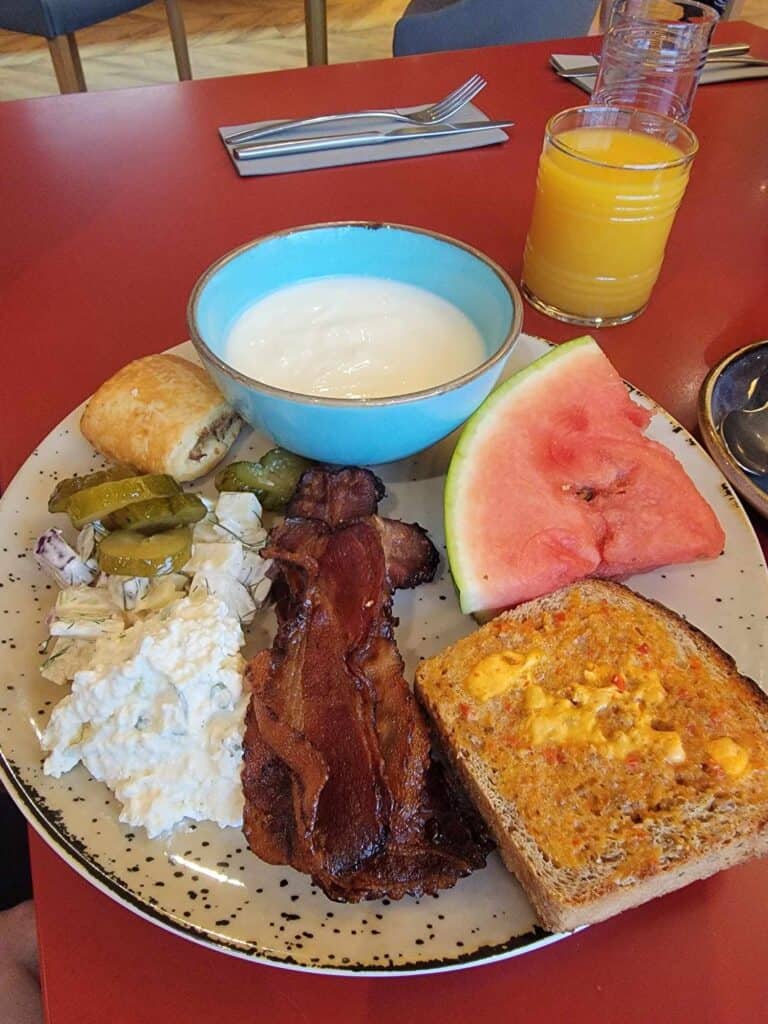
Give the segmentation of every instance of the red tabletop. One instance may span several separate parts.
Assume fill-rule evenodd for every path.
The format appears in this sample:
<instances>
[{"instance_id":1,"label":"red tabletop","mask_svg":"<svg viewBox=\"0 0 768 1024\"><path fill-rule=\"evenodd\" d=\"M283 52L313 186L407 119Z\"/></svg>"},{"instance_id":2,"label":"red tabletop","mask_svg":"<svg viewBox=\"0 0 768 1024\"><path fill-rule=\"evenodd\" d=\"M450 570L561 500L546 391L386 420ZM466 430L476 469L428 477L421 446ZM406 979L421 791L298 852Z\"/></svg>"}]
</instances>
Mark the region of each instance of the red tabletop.
<instances>
[{"instance_id":1,"label":"red tabletop","mask_svg":"<svg viewBox=\"0 0 768 1024\"><path fill-rule=\"evenodd\" d=\"M550 51L595 52L600 41L591 39L479 50L0 105L0 210L0 315L3 325L2 423L0 434L0 482L6 483L39 439L111 372L134 356L163 349L185 339L185 303L196 277L214 258L248 239L287 226L324 220L371 219L412 223L459 237L486 251L518 278L544 124L551 113L583 101L583 95L548 71ZM33 837L33 864L48 1017L55 1024L232 1020L263 1016L282 1022L406 1020L480 1021L529 1015L536 1020L739 1022L763 1019L768 1001L768 861L742 866L537 952L494 966L414 979L340 979L300 975L236 960L193 945L142 921L91 888ZM689 188L672 233L664 268L648 311L631 325L594 332L620 372L692 428L697 390L708 367L724 353L768 335L768 82L757 80L701 88L691 125L702 141ZM480 104L489 115L518 120L508 144L449 155L268 178L238 179L215 133L217 125L354 107L404 105L440 96L477 70L489 79ZM756 54L768 57L768 32L733 22L719 29L720 40L748 40ZM579 332L526 309L524 330L558 341Z\"/></svg>"}]
</instances>

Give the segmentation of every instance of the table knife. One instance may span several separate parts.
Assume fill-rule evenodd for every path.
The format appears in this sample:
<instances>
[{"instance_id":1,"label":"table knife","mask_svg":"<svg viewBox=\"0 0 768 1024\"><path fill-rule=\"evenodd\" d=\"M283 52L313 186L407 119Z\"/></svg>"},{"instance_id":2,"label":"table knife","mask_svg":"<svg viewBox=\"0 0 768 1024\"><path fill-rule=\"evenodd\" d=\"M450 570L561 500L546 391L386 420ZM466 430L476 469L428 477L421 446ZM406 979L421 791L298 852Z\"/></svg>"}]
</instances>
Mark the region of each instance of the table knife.
<instances>
[{"instance_id":1,"label":"table knife","mask_svg":"<svg viewBox=\"0 0 768 1024\"><path fill-rule=\"evenodd\" d=\"M704 66L705 70L727 70L728 68L743 69L768 66L768 60L746 56L741 57L719 57L707 60ZM583 78L596 78L598 73L598 67L594 66L590 68L579 68L572 70L557 72L558 76L564 79Z\"/></svg>"},{"instance_id":2,"label":"table knife","mask_svg":"<svg viewBox=\"0 0 768 1024\"><path fill-rule=\"evenodd\" d=\"M708 51L705 63L716 62L724 58L744 56L745 61L754 60L749 54L749 43L735 43L733 44L719 44L711 46ZM572 68L561 68L552 60L552 65L559 76L565 78L594 76L597 72L599 54L591 56L592 63Z\"/></svg>"},{"instance_id":3,"label":"table knife","mask_svg":"<svg viewBox=\"0 0 768 1024\"><path fill-rule=\"evenodd\" d=\"M734 56L748 53L750 48L749 43L735 43L731 44L715 44L710 46L708 50L707 59L719 56Z\"/></svg>"},{"instance_id":4,"label":"table knife","mask_svg":"<svg viewBox=\"0 0 768 1024\"><path fill-rule=\"evenodd\" d=\"M507 121L484 121L441 126L418 128L407 126L385 131L372 131L333 136L303 138L273 142L256 143L234 147L232 151L237 160L248 160L274 156L291 155L397 142L454 136L491 130L513 127L515 122Z\"/></svg>"}]
</instances>

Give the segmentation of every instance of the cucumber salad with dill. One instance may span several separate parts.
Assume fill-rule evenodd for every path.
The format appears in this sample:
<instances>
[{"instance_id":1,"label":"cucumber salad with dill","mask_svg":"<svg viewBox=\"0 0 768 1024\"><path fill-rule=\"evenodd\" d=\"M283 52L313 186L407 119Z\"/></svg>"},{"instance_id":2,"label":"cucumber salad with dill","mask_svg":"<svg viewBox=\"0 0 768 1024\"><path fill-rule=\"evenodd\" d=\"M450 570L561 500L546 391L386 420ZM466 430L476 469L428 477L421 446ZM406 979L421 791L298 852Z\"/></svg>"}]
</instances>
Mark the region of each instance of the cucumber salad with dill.
<instances>
[{"instance_id":1,"label":"cucumber salad with dill","mask_svg":"<svg viewBox=\"0 0 768 1024\"><path fill-rule=\"evenodd\" d=\"M184 491L172 477L159 474L139 475L123 465L59 482L49 500L49 511L68 515L69 530L51 527L36 540L34 558L60 588L50 615L41 671L45 678L70 690L57 704L41 737L45 773L58 778L81 762L94 778L106 783L121 803L120 821L146 828L150 837L166 833L182 820L211 820L224 827L242 824L240 773L246 696L243 686L243 631L266 601L270 589L269 560L260 556L268 535L262 523L262 507L277 511L287 505L307 462L277 448L257 462L232 463L217 475L217 499Z\"/></svg>"}]
</instances>

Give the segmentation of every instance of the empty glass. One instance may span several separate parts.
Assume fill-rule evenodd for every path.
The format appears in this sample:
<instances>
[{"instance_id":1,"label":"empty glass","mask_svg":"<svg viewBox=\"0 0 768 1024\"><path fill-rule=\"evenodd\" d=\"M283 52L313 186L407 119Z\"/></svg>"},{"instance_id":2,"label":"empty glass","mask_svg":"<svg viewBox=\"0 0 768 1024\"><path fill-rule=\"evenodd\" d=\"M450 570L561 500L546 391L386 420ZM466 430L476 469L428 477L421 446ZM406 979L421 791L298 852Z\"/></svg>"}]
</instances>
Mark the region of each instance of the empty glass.
<instances>
[{"instance_id":1,"label":"empty glass","mask_svg":"<svg viewBox=\"0 0 768 1024\"><path fill-rule=\"evenodd\" d=\"M616 0L611 10L607 31L604 36L596 83L592 95L592 102L597 105L623 106L652 111L685 123L688 119L713 30L719 16L714 8L692 0Z\"/></svg>"}]
</instances>

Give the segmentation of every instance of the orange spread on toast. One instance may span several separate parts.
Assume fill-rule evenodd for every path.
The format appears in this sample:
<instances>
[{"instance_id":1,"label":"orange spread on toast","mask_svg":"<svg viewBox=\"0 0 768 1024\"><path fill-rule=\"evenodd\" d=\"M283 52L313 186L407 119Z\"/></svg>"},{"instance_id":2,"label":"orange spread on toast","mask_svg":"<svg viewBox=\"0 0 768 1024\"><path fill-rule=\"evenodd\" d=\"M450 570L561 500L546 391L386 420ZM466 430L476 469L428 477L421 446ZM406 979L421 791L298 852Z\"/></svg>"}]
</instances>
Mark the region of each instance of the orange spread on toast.
<instances>
[{"instance_id":1,"label":"orange spread on toast","mask_svg":"<svg viewBox=\"0 0 768 1024\"><path fill-rule=\"evenodd\" d=\"M662 835L671 828L680 829L693 807L703 808L708 797L721 801L738 793L739 802L765 801L768 789L767 741L754 717L746 714L724 684L683 649L656 618L574 593L562 612L542 611L521 623L502 617L485 627L489 633L481 656L464 680L463 691L471 703L462 715L462 740L482 757L501 795L512 802L545 855L557 866L578 868L590 862L617 859L621 847L621 875L643 877L660 869L665 854Z\"/></svg>"}]
</instances>

